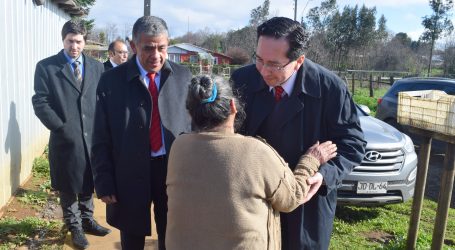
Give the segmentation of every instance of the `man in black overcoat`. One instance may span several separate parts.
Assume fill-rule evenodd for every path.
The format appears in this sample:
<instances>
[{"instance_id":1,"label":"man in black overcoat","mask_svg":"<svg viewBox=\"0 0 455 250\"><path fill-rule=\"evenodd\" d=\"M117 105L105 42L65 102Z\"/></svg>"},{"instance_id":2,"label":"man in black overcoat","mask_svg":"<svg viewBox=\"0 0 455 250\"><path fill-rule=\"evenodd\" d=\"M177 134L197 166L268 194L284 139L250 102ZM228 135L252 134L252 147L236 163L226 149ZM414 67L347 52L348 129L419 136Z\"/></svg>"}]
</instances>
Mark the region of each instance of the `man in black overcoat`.
<instances>
[{"instance_id":1,"label":"man in black overcoat","mask_svg":"<svg viewBox=\"0 0 455 250\"><path fill-rule=\"evenodd\" d=\"M93 126L96 100L96 90L98 82L104 70L101 63L82 53L85 44L86 32L85 25L81 21L70 20L63 25L62 32L63 49L57 54L42 60L36 64L34 84L35 93L32 99L35 114L50 131L49 146L49 157L51 180L51 184L54 189L59 191L60 202L63 212L64 222L71 233L74 245L83 249L88 247L88 242L83 232L102 236L107 234L111 231L99 225L93 218L93 179L90 160L90 150L92 143Z\"/></svg>"},{"instance_id":2,"label":"man in black overcoat","mask_svg":"<svg viewBox=\"0 0 455 250\"><path fill-rule=\"evenodd\" d=\"M122 249L144 249L145 235L151 235L151 204L153 202L159 249L165 249L165 239L167 216L166 180L168 155L175 137L191 130L191 121L185 107L186 98L190 81L192 76L188 68L166 60L169 41L167 25L160 17L145 16L138 19L133 27L133 38L130 44L135 54L129 61L104 73L100 80L97 92L98 98L96 111L94 143L92 148L95 189L98 197L107 204L107 222L120 230Z\"/></svg>"},{"instance_id":3,"label":"man in black overcoat","mask_svg":"<svg viewBox=\"0 0 455 250\"><path fill-rule=\"evenodd\" d=\"M126 44L123 40L119 39L117 39L109 44L108 49L108 56L109 56L108 60L103 63L104 67L105 72L106 71L126 62L128 59L128 50Z\"/></svg>"},{"instance_id":4,"label":"man in black overcoat","mask_svg":"<svg viewBox=\"0 0 455 250\"><path fill-rule=\"evenodd\" d=\"M345 175L361 162L364 154L365 143L358 117L356 107L343 81L330 71L304 57L304 52L307 36L301 24L285 17L274 17L257 27L258 40L254 64L243 67L234 72L232 76L236 89L240 91L246 103L246 119L243 132L248 135L259 135L267 140L289 164L293 170L300 156L317 141L331 141L337 145L339 155L320 167L319 172L309 179L310 189L306 203L290 213L281 215L282 229L282 250L317 249L328 249L335 213L337 197L337 189Z\"/></svg>"}]
</instances>

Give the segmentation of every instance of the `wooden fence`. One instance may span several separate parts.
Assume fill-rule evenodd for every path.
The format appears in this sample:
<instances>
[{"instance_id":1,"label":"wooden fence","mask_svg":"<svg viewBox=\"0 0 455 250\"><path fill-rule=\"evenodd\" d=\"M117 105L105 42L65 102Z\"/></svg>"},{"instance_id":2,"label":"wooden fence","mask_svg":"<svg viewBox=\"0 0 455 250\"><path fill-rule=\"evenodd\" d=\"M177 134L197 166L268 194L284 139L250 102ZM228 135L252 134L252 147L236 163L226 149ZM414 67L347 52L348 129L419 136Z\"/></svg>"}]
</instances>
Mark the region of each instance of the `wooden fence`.
<instances>
[{"instance_id":1,"label":"wooden fence","mask_svg":"<svg viewBox=\"0 0 455 250\"><path fill-rule=\"evenodd\" d=\"M379 71L357 70L348 70L344 72L336 72L346 83L350 87L351 93L355 93L355 89L358 87L363 88L368 87L370 91L370 97L374 97L374 90L384 86L382 85L391 86L396 80L412 76L410 72L386 71Z\"/></svg>"}]
</instances>

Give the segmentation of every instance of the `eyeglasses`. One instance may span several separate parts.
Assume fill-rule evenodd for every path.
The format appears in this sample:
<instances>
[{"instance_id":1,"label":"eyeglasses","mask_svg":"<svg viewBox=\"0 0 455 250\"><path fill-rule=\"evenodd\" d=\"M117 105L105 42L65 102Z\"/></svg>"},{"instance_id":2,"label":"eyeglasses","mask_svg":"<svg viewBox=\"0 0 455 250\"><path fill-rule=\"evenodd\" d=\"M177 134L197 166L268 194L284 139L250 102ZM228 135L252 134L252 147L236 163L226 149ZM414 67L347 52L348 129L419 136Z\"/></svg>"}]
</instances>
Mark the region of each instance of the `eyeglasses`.
<instances>
[{"instance_id":1,"label":"eyeglasses","mask_svg":"<svg viewBox=\"0 0 455 250\"><path fill-rule=\"evenodd\" d=\"M264 63L263 59L259 57L255 54L254 54L252 58L254 64L255 63L257 65L262 65L260 66L265 67L272 71L283 71L287 65L288 66L292 61L293 63L293 60L291 60L287 63L285 65L281 65L274 63Z\"/></svg>"},{"instance_id":2,"label":"eyeglasses","mask_svg":"<svg viewBox=\"0 0 455 250\"><path fill-rule=\"evenodd\" d=\"M124 54L128 54L128 51L115 51L115 53L122 55Z\"/></svg>"}]
</instances>

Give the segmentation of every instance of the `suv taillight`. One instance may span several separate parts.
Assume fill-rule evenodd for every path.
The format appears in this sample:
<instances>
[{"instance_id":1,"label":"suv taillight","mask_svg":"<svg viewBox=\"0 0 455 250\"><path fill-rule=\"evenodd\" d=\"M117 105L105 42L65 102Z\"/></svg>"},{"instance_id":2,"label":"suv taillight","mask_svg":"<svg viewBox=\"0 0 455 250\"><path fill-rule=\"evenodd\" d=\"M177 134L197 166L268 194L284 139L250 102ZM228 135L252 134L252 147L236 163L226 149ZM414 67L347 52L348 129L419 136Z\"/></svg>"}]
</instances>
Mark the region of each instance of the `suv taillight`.
<instances>
[{"instance_id":1,"label":"suv taillight","mask_svg":"<svg viewBox=\"0 0 455 250\"><path fill-rule=\"evenodd\" d=\"M378 105L381 104L382 100L382 98L378 98L377 103Z\"/></svg>"}]
</instances>

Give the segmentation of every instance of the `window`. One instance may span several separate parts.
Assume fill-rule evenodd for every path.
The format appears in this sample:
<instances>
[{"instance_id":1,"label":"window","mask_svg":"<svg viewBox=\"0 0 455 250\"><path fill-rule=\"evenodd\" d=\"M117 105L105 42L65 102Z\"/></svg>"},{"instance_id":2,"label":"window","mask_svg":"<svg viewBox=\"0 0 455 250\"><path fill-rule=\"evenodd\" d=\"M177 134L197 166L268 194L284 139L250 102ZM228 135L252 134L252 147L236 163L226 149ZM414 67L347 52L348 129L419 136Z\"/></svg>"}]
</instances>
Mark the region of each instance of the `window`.
<instances>
[{"instance_id":1,"label":"window","mask_svg":"<svg viewBox=\"0 0 455 250\"><path fill-rule=\"evenodd\" d=\"M169 60L173 62L180 63L180 55L178 54L169 54Z\"/></svg>"},{"instance_id":2,"label":"window","mask_svg":"<svg viewBox=\"0 0 455 250\"><path fill-rule=\"evenodd\" d=\"M196 55L191 55L190 58L190 63L198 63L198 56Z\"/></svg>"}]
</instances>

